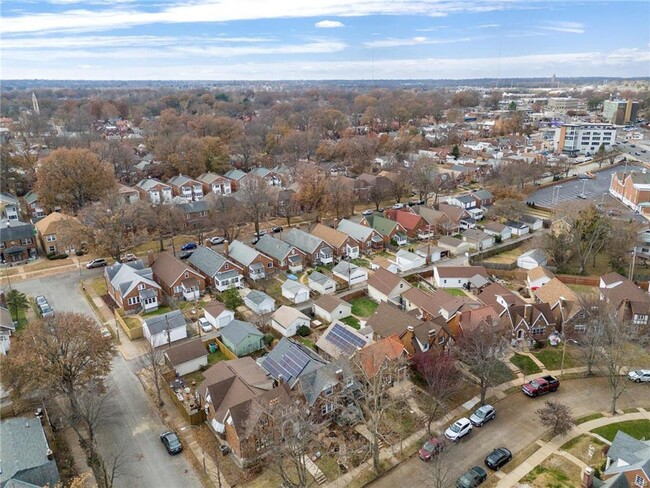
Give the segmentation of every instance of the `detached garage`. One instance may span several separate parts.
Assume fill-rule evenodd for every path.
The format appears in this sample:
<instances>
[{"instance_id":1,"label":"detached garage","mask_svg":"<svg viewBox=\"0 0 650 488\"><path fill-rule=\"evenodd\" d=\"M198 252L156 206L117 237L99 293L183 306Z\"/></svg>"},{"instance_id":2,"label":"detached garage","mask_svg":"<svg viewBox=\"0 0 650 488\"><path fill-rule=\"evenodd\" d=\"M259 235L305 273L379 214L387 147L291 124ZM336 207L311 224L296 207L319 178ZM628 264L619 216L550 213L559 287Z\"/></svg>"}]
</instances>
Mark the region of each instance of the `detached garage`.
<instances>
[{"instance_id":1,"label":"detached garage","mask_svg":"<svg viewBox=\"0 0 650 488\"><path fill-rule=\"evenodd\" d=\"M187 329L184 316L180 310L175 310L171 312L148 318L142 325L144 337L155 347L161 346L170 343L187 338Z\"/></svg>"},{"instance_id":2,"label":"detached garage","mask_svg":"<svg viewBox=\"0 0 650 488\"><path fill-rule=\"evenodd\" d=\"M351 286L365 282L368 280L368 273L366 269L349 262L341 261L334 267L332 271L335 276L349 284Z\"/></svg>"},{"instance_id":3,"label":"detached garage","mask_svg":"<svg viewBox=\"0 0 650 488\"><path fill-rule=\"evenodd\" d=\"M233 311L227 309L223 303L215 301L207 304L203 307L204 312L204 316L212 325L216 329L220 329L230 323L235 317Z\"/></svg>"},{"instance_id":4,"label":"detached garage","mask_svg":"<svg viewBox=\"0 0 650 488\"><path fill-rule=\"evenodd\" d=\"M547 258L544 252L540 249L534 249L524 253L518 257L517 262L517 267L525 269L530 270L539 266L547 266Z\"/></svg>"},{"instance_id":5,"label":"detached garage","mask_svg":"<svg viewBox=\"0 0 650 488\"><path fill-rule=\"evenodd\" d=\"M208 365L208 352L200 337L172 347L164 351L165 362L168 366L175 371L177 375L182 376L199 370Z\"/></svg>"}]
</instances>

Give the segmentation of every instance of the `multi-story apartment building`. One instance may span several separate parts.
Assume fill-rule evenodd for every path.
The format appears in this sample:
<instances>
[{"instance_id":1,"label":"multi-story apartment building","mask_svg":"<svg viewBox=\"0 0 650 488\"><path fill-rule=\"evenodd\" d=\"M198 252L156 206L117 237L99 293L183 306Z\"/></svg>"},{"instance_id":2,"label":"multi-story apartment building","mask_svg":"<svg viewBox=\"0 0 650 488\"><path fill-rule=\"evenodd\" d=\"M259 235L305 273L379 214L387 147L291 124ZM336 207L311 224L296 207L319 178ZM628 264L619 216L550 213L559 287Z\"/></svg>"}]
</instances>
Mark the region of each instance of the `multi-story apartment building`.
<instances>
[{"instance_id":1,"label":"multi-story apartment building","mask_svg":"<svg viewBox=\"0 0 650 488\"><path fill-rule=\"evenodd\" d=\"M620 125L630 122L635 122L636 120L639 107L639 102L628 100L606 100L603 104L603 119L608 123Z\"/></svg>"},{"instance_id":2,"label":"multi-story apartment building","mask_svg":"<svg viewBox=\"0 0 650 488\"><path fill-rule=\"evenodd\" d=\"M650 214L650 174L632 171L631 173L619 172L612 174L609 191L611 195L618 199L627 206L637 212L645 214Z\"/></svg>"},{"instance_id":3,"label":"multi-story apartment building","mask_svg":"<svg viewBox=\"0 0 650 488\"><path fill-rule=\"evenodd\" d=\"M168 184L171 185L174 195L182 197L190 201L197 201L204 197L202 182L195 180L184 175L178 175L168 180Z\"/></svg>"},{"instance_id":4,"label":"multi-story apartment building","mask_svg":"<svg viewBox=\"0 0 650 488\"><path fill-rule=\"evenodd\" d=\"M164 203L169 203L173 197L173 191L171 186L160 181L154 178L148 178L140 181L136 186L141 198L149 201L153 204L156 205Z\"/></svg>"},{"instance_id":5,"label":"multi-story apartment building","mask_svg":"<svg viewBox=\"0 0 650 488\"><path fill-rule=\"evenodd\" d=\"M594 155L602 144L606 150L610 149L616 138L616 130L612 124L584 123L576 124L564 124L556 129L554 139L554 152L566 154L570 156L585 155Z\"/></svg>"},{"instance_id":6,"label":"multi-story apartment building","mask_svg":"<svg viewBox=\"0 0 650 488\"><path fill-rule=\"evenodd\" d=\"M549 98L547 106L550 111L565 113L569 111L574 111L579 109L580 100L575 98L565 97L552 97L554 98Z\"/></svg>"}]
</instances>

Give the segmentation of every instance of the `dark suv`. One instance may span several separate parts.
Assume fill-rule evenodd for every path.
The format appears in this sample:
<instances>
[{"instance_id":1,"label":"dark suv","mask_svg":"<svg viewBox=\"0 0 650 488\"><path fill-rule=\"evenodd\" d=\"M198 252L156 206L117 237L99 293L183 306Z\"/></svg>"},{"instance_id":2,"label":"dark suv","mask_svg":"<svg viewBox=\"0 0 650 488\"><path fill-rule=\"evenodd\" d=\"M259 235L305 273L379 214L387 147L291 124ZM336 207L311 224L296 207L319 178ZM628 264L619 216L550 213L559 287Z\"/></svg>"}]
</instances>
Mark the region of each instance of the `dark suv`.
<instances>
[{"instance_id":1,"label":"dark suv","mask_svg":"<svg viewBox=\"0 0 650 488\"><path fill-rule=\"evenodd\" d=\"M161 440L168 452L171 455L180 453L183 449L182 445L176 433L171 431L167 431L160 435Z\"/></svg>"}]
</instances>

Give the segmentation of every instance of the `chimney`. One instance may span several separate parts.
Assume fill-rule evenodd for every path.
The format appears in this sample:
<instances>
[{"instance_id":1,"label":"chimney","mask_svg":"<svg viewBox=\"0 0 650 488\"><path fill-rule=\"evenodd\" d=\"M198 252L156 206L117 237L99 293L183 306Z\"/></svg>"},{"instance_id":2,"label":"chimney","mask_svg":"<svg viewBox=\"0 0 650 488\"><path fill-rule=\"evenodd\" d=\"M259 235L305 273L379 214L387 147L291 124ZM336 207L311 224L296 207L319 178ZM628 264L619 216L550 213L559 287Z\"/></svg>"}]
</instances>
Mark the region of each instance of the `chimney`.
<instances>
[{"instance_id":1,"label":"chimney","mask_svg":"<svg viewBox=\"0 0 650 488\"><path fill-rule=\"evenodd\" d=\"M414 327L412 326L407 326L407 330L410 332L414 332Z\"/></svg>"},{"instance_id":2,"label":"chimney","mask_svg":"<svg viewBox=\"0 0 650 488\"><path fill-rule=\"evenodd\" d=\"M282 374L279 374L277 380L278 386L280 386L284 384L284 379Z\"/></svg>"},{"instance_id":3,"label":"chimney","mask_svg":"<svg viewBox=\"0 0 650 488\"><path fill-rule=\"evenodd\" d=\"M155 259L152 251L151 250L147 252L147 261L150 268L154 263Z\"/></svg>"},{"instance_id":4,"label":"chimney","mask_svg":"<svg viewBox=\"0 0 650 488\"><path fill-rule=\"evenodd\" d=\"M525 307L525 318L529 323L532 319L532 304L526 304Z\"/></svg>"},{"instance_id":5,"label":"chimney","mask_svg":"<svg viewBox=\"0 0 650 488\"><path fill-rule=\"evenodd\" d=\"M224 253L227 258L229 255L229 242L226 238L226 240L224 240Z\"/></svg>"},{"instance_id":6,"label":"chimney","mask_svg":"<svg viewBox=\"0 0 650 488\"><path fill-rule=\"evenodd\" d=\"M46 455L48 460L53 460L53 454L52 450L48 448L46 451Z\"/></svg>"},{"instance_id":7,"label":"chimney","mask_svg":"<svg viewBox=\"0 0 650 488\"><path fill-rule=\"evenodd\" d=\"M594 469L590 467L586 467L583 471L582 475L582 479L581 488L591 488L593 487L594 477Z\"/></svg>"}]
</instances>

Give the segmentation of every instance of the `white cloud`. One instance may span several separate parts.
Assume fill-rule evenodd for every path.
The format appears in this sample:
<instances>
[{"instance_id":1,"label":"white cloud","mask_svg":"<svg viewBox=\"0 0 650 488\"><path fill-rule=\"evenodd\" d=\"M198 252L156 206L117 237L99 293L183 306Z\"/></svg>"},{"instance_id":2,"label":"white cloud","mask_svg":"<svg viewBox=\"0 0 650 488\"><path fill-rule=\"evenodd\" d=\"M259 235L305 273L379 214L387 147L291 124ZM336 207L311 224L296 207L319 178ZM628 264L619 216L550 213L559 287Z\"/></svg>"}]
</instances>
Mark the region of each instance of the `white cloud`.
<instances>
[{"instance_id":1,"label":"white cloud","mask_svg":"<svg viewBox=\"0 0 650 488\"><path fill-rule=\"evenodd\" d=\"M315 27L318 28L340 28L345 26L342 22L338 21L327 20L323 20L315 23Z\"/></svg>"},{"instance_id":2,"label":"white cloud","mask_svg":"<svg viewBox=\"0 0 650 488\"><path fill-rule=\"evenodd\" d=\"M384 39L382 40L370 41L363 43L363 46L369 48L403 47L408 46L424 45L443 44L448 44L473 41L473 39L468 37L455 39L434 39L421 36L415 36L417 37L403 39L393 38Z\"/></svg>"},{"instance_id":3,"label":"white cloud","mask_svg":"<svg viewBox=\"0 0 650 488\"><path fill-rule=\"evenodd\" d=\"M583 34L585 31L584 25L580 23L576 22L560 21L550 23L547 25L541 26L542 29L547 30L560 32L571 33Z\"/></svg>"},{"instance_id":4,"label":"white cloud","mask_svg":"<svg viewBox=\"0 0 650 488\"><path fill-rule=\"evenodd\" d=\"M2 46L5 51L11 50L78 48L88 48L99 49L115 47L136 47L182 45L182 44L203 45L230 43L269 43L275 39L260 37L185 37L140 35L142 36L76 36L54 37L33 37L29 38L19 37L4 38Z\"/></svg>"}]
</instances>

